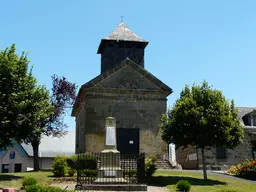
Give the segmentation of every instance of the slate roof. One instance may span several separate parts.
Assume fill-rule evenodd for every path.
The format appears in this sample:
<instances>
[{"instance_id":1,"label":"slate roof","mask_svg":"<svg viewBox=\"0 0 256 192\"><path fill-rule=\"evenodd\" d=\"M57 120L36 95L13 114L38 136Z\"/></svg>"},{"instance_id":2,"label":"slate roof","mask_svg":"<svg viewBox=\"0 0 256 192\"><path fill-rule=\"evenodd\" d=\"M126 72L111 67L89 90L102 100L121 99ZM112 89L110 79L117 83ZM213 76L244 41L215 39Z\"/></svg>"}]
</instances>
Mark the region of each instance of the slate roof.
<instances>
[{"instance_id":1,"label":"slate roof","mask_svg":"<svg viewBox=\"0 0 256 192\"><path fill-rule=\"evenodd\" d=\"M44 136L42 137L41 142L39 146L39 157L55 157L60 154L63 155L71 156L75 154L75 132L73 131L68 131L67 134L60 138ZM31 145L22 143L21 145L29 156L33 156L33 149Z\"/></svg>"},{"instance_id":2,"label":"slate roof","mask_svg":"<svg viewBox=\"0 0 256 192\"><path fill-rule=\"evenodd\" d=\"M250 113L251 113L256 110L256 107L236 107L238 110L238 112L240 119L241 124L246 128L251 128L251 126L245 126L244 122L242 118L246 115Z\"/></svg>"},{"instance_id":3,"label":"slate roof","mask_svg":"<svg viewBox=\"0 0 256 192\"><path fill-rule=\"evenodd\" d=\"M147 45L149 43L145 40L141 38L127 27L122 21L111 34L106 37L102 39L98 49L97 53L101 53L103 49L104 45L104 42L109 41L122 41L135 42L139 42L144 44L144 49Z\"/></svg>"},{"instance_id":4,"label":"slate roof","mask_svg":"<svg viewBox=\"0 0 256 192\"><path fill-rule=\"evenodd\" d=\"M246 115L256 110L256 107L236 107L238 110L238 112L241 118Z\"/></svg>"},{"instance_id":5,"label":"slate roof","mask_svg":"<svg viewBox=\"0 0 256 192\"><path fill-rule=\"evenodd\" d=\"M129 41L146 42L147 42L147 41L141 38L127 27L123 22L121 22L112 33L108 36L103 39L106 40L116 40Z\"/></svg>"}]
</instances>

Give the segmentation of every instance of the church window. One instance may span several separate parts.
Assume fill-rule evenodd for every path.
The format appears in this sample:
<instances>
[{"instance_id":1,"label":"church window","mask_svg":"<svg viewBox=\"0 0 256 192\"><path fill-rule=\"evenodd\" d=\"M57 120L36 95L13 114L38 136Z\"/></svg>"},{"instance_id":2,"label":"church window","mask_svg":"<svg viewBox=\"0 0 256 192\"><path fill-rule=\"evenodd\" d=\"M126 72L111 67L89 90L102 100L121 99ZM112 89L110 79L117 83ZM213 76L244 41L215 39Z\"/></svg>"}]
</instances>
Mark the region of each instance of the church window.
<instances>
[{"instance_id":1,"label":"church window","mask_svg":"<svg viewBox=\"0 0 256 192\"><path fill-rule=\"evenodd\" d=\"M216 147L216 158L219 159L226 159L227 157L227 152L226 148L222 147Z\"/></svg>"},{"instance_id":2,"label":"church window","mask_svg":"<svg viewBox=\"0 0 256 192\"><path fill-rule=\"evenodd\" d=\"M252 115L251 118L252 116L252 126L256 126L256 115Z\"/></svg>"},{"instance_id":3,"label":"church window","mask_svg":"<svg viewBox=\"0 0 256 192\"><path fill-rule=\"evenodd\" d=\"M256 115L247 115L242 118L245 125L246 126L256 126Z\"/></svg>"}]
</instances>

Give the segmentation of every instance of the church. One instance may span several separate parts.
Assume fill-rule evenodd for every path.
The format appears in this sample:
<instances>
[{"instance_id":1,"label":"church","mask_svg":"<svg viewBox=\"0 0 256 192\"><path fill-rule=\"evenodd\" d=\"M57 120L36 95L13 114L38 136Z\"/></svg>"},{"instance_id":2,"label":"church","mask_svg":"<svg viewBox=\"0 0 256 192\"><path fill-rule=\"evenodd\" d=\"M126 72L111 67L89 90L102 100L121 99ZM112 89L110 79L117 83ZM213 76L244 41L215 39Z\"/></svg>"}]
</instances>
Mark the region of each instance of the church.
<instances>
[{"instance_id":1,"label":"church","mask_svg":"<svg viewBox=\"0 0 256 192\"><path fill-rule=\"evenodd\" d=\"M172 89L145 69L144 55L148 42L132 32L122 21L113 32L108 36L101 40L97 53L101 55L101 73L96 77L80 87L77 100L73 107L72 114L76 121L76 153L91 152L101 152L104 148L105 122L107 116L116 117L117 149L123 154L128 154L132 155L141 153L162 155L168 153L168 146L161 138L161 131L158 127L162 114L166 113L167 107L167 97L172 93Z\"/></svg>"}]
</instances>

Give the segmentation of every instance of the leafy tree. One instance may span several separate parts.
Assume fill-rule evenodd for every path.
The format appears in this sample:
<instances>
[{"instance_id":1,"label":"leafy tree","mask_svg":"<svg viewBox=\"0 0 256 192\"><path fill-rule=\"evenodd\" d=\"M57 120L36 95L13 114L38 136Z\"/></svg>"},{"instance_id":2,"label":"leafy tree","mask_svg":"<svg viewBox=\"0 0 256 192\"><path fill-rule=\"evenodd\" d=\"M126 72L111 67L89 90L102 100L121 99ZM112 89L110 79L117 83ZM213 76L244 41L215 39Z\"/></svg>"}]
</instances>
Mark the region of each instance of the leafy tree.
<instances>
[{"instance_id":1,"label":"leafy tree","mask_svg":"<svg viewBox=\"0 0 256 192\"><path fill-rule=\"evenodd\" d=\"M191 89L187 86L182 90L179 98L174 105L173 109L167 111L167 115L163 115L160 126L162 130L162 139L169 143L175 143L178 147L182 147L184 148L190 145L194 146L196 148L201 150L204 175L204 179L207 180L206 164L205 159L205 150L215 147L220 147L220 146L232 149L241 143L243 138L243 129L240 123L237 111L234 106L234 101L232 100L230 104L225 98L220 91L211 88L205 80L202 85L193 85Z\"/></svg>"},{"instance_id":2,"label":"leafy tree","mask_svg":"<svg viewBox=\"0 0 256 192\"><path fill-rule=\"evenodd\" d=\"M24 51L20 57L16 52L16 46L13 45L0 52L0 148L5 148L12 145L12 139L14 139L18 142L30 143L32 145L34 154L34 170L39 170L38 150L42 135L59 137L65 134L66 125L63 121L63 118L67 109L71 108L76 98L76 85L67 81L65 77L52 76L53 87L51 97L46 87L38 85L36 79L32 75L32 69L28 70L29 61Z\"/></svg>"},{"instance_id":3,"label":"leafy tree","mask_svg":"<svg viewBox=\"0 0 256 192\"><path fill-rule=\"evenodd\" d=\"M30 127L26 125L30 124L30 115L33 109L30 107L34 104L30 99L31 93L35 91L36 85L36 81L28 70L28 66L29 62L24 51L20 57L16 52L16 47L14 43L13 45L9 47L4 50L0 51L0 148L5 148L12 145L12 138L19 142L27 138L31 131Z\"/></svg>"},{"instance_id":4,"label":"leafy tree","mask_svg":"<svg viewBox=\"0 0 256 192\"><path fill-rule=\"evenodd\" d=\"M59 77L53 74L52 79L53 86L52 89L52 93L48 102L49 103L42 102L41 110L39 113L42 118L36 118L33 126L34 128L30 134L24 142L29 143L33 146L34 170L39 171L39 147L41 140L42 135L50 136L55 137L60 137L66 134L65 130L68 126L64 123L63 119L67 110L72 106L76 98L76 86L74 83L70 83L65 77ZM45 87L40 87L42 92L47 92ZM35 97L35 101L37 100Z\"/></svg>"},{"instance_id":5,"label":"leafy tree","mask_svg":"<svg viewBox=\"0 0 256 192\"><path fill-rule=\"evenodd\" d=\"M29 124L28 122L27 126L30 130L30 132L27 136L23 141L26 143L30 143L32 146L33 150L34 170L39 170L39 159L38 155L39 151L39 145L42 133L44 127L42 127L42 122L46 122L50 120L50 117L53 113L53 109L54 109L50 102L50 100L49 91L43 86L35 86L37 87L31 89L30 92L30 96L29 100L31 104L30 105L30 111L31 112L27 113L27 117L29 120Z\"/></svg>"}]
</instances>

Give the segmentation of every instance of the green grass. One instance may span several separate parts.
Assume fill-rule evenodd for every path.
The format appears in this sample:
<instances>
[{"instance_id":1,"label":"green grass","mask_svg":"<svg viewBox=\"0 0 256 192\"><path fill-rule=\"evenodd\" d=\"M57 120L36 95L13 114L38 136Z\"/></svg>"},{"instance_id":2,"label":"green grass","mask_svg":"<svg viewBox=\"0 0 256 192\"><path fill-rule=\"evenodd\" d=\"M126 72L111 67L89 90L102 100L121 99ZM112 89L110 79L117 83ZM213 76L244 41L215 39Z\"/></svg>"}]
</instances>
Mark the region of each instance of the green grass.
<instances>
[{"instance_id":1,"label":"green grass","mask_svg":"<svg viewBox=\"0 0 256 192\"><path fill-rule=\"evenodd\" d=\"M203 175L200 173L196 173L181 171L157 171L154 175L154 176L150 184L157 186L161 186L166 187L172 192L176 192L176 188L175 185L179 180L183 179L187 180L192 184L190 192L215 192L222 189L230 189L235 190L239 192L255 192L256 190L256 184L249 182L225 177L208 175L208 181L204 181L203 179Z\"/></svg>"},{"instance_id":2,"label":"green grass","mask_svg":"<svg viewBox=\"0 0 256 192\"><path fill-rule=\"evenodd\" d=\"M53 175L52 174L51 172L25 172L21 173L1 173L0 176L0 187L4 188L9 187L17 188L17 189L21 187L22 178L25 177L34 177L39 182L37 183L44 184L50 184L51 182L51 178L49 177Z\"/></svg>"},{"instance_id":3,"label":"green grass","mask_svg":"<svg viewBox=\"0 0 256 192\"><path fill-rule=\"evenodd\" d=\"M204 182L203 175L199 173L195 173L182 171L157 171L149 185L159 186L166 187L171 191L176 192L175 185L179 180L184 179L189 181L192 185L190 192L215 192L221 189L231 189L236 190L239 192L256 192L256 184L249 182L239 180L235 179L218 176L214 176L210 175L208 176L209 180ZM13 187L17 189L21 187L22 178L27 176L36 178L40 184L53 184L53 178L51 172L26 172L24 173L14 173L0 174L0 187Z\"/></svg>"}]
</instances>

